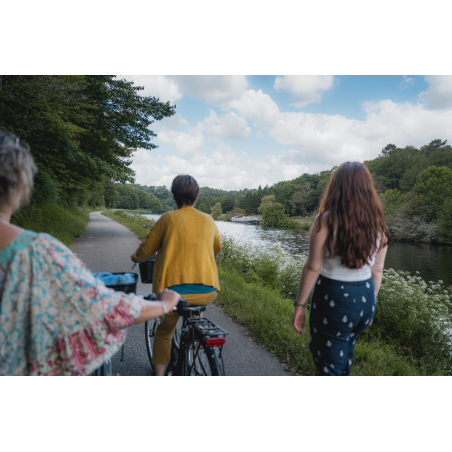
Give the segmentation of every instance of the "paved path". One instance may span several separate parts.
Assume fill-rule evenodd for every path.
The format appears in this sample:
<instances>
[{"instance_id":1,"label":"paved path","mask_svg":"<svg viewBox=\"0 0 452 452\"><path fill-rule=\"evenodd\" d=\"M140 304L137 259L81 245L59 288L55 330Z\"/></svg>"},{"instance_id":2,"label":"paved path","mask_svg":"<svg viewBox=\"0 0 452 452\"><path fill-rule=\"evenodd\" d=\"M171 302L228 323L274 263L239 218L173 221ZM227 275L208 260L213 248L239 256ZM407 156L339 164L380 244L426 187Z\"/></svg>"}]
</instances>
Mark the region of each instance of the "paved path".
<instances>
[{"instance_id":1,"label":"paved path","mask_svg":"<svg viewBox=\"0 0 452 452\"><path fill-rule=\"evenodd\" d=\"M72 251L94 272L110 271L115 272L130 271L133 264L130 259L130 255L135 251L141 241L125 227L102 215L98 212L90 213L90 221L84 234L71 247ZM222 327L229 332L224 350L224 361L227 375L273 375L289 375L281 364L267 351L250 339L245 330L231 321L217 306L211 305L206 309L205 316ZM115 374L126 375L152 375L145 346L144 325L140 324L130 327L125 344L124 362L120 362L120 352L113 357L113 370ZM151 285L145 285L138 282L137 293L142 296L151 292Z\"/></svg>"}]
</instances>

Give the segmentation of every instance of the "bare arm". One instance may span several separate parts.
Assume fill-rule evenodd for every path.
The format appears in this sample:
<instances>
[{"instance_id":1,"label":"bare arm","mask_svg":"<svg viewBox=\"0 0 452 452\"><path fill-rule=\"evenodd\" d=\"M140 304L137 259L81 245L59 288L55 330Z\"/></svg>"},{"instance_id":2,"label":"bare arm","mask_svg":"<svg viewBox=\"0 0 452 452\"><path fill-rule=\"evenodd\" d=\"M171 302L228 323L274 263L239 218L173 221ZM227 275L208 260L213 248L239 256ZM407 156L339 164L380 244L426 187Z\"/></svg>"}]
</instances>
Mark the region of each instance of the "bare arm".
<instances>
[{"instance_id":1,"label":"bare arm","mask_svg":"<svg viewBox=\"0 0 452 452\"><path fill-rule=\"evenodd\" d=\"M314 286L315 282L319 275L326 247L326 242L328 234L328 230L326 224L326 219L328 214L323 214L320 232L313 232L316 228L317 221L319 221L318 216L313 225L309 245L309 252L307 261L302 271L296 300L298 307L295 308L293 323L294 327L299 334L304 334L303 330L305 323L305 313L303 308Z\"/></svg>"},{"instance_id":2,"label":"bare arm","mask_svg":"<svg viewBox=\"0 0 452 452\"><path fill-rule=\"evenodd\" d=\"M376 256L375 260L375 264L371 267L372 279L375 289L375 296L377 296L381 285L385 258L387 251L387 245L379 250Z\"/></svg>"}]
</instances>

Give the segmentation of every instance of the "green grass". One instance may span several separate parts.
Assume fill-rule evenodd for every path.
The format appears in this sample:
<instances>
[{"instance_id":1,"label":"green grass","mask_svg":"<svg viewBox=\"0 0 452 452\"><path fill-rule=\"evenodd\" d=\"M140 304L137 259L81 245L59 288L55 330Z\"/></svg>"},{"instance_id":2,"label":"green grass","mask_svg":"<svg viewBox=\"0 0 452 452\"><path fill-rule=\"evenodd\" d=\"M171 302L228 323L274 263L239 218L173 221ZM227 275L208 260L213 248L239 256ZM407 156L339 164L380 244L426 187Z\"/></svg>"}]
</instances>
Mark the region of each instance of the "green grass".
<instances>
[{"instance_id":1,"label":"green grass","mask_svg":"<svg viewBox=\"0 0 452 452\"><path fill-rule=\"evenodd\" d=\"M149 219L139 214L126 211L122 210L106 210L101 212L102 214L123 225L127 227L130 231L134 233L142 240L144 240L152 227L155 225L155 221Z\"/></svg>"},{"instance_id":2,"label":"green grass","mask_svg":"<svg viewBox=\"0 0 452 452\"><path fill-rule=\"evenodd\" d=\"M300 336L294 329L292 325L293 307L292 301L281 297L278 291L264 287L259 283L247 283L243 276L232 270L225 270L219 266L219 273L221 290L215 302L228 315L236 322L246 327L252 335L256 342L263 345L294 373L298 375L315 375L315 368L313 360L308 347L309 339L309 330L307 322L304 336ZM392 375L419 375L420 371L409 359L399 355L393 347L376 340L368 342L360 338L356 344L354 364L352 370L353 375L371 375L375 376Z\"/></svg>"},{"instance_id":3,"label":"green grass","mask_svg":"<svg viewBox=\"0 0 452 452\"><path fill-rule=\"evenodd\" d=\"M38 206L34 205L26 206L14 215L11 222L16 225L25 229L37 232L44 232L50 234L68 246L85 231L89 220L89 213L91 209L87 208L69 207L63 207L53 202L47 202Z\"/></svg>"}]
</instances>

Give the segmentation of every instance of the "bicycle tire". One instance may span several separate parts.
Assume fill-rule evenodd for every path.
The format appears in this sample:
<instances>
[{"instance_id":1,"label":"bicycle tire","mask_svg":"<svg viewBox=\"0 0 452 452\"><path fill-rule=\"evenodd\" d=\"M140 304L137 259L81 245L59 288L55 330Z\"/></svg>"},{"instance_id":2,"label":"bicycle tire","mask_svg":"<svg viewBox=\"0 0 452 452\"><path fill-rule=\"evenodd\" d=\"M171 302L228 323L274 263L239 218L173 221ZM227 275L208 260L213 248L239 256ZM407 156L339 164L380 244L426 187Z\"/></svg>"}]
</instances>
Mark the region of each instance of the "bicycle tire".
<instances>
[{"instance_id":1,"label":"bicycle tire","mask_svg":"<svg viewBox=\"0 0 452 452\"><path fill-rule=\"evenodd\" d=\"M145 327L146 347L148 356L151 367L153 372L155 371L153 362L152 361L153 353L153 349L155 337L155 333L157 328L157 322L154 318L150 320L145 322Z\"/></svg>"},{"instance_id":2,"label":"bicycle tire","mask_svg":"<svg viewBox=\"0 0 452 452\"><path fill-rule=\"evenodd\" d=\"M187 368L189 376L224 376L224 369L222 357L219 357L216 348L210 348L197 339L190 343L187 360Z\"/></svg>"}]
</instances>

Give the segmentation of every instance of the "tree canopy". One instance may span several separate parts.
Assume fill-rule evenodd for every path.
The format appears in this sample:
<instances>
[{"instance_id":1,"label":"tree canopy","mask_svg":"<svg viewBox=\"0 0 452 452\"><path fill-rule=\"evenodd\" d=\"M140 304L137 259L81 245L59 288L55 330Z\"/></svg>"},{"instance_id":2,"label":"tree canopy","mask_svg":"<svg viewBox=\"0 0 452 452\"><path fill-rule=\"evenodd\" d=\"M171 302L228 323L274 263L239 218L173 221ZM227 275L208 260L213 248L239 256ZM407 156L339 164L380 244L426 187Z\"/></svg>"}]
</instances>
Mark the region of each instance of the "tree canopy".
<instances>
[{"instance_id":1,"label":"tree canopy","mask_svg":"<svg viewBox=\"0 0 452 452\"><path fill-rule=\"evenodd\" d=\"M14 133L29 143L39 169L36 179L36 192L41 201L51 198L60 202L73 204L89 202L95 198L99 201L99 192L104 176L114 182L134 182L134 173L130 166L133 153L137 148L150 149L157 147L151 141L155 134L149 127L155 121L174 114L175 106L160 102L157 98L139 95L143 88L136 86L131 82L107 75L103 76L1 76L0 103L0 127Z\"/></svg>"}]
</instances>

